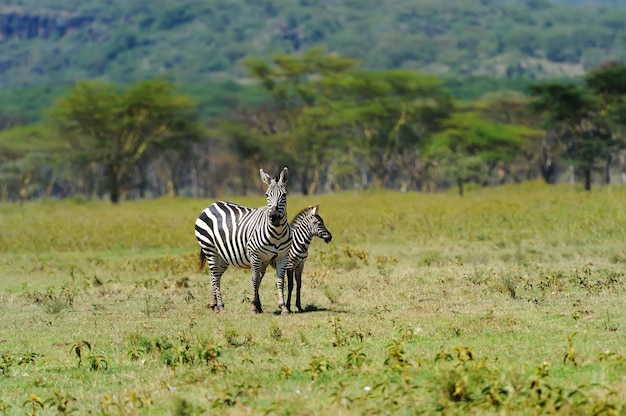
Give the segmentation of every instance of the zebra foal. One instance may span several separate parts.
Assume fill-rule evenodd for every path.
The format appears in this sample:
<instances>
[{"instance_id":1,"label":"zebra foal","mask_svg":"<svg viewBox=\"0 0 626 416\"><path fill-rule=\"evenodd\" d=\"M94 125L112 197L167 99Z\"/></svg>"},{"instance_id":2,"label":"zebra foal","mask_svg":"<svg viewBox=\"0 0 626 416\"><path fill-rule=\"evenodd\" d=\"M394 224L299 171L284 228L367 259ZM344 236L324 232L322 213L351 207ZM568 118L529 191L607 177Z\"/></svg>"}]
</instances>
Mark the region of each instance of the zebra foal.
<instances>
[{"instance_id":1,"label":"zebra foal","mask_svg":"<svg viewBox=\"0 0 626 416\"><path fill-rule=\"evenodd\" d=\"M287 304L287 308L290 310L294 276L296 281L296 308L302 313L301 302L301 289L302 273L305 262L308 256L308 249L313 237L318 237L322 239L327 243L331 241L332 235L326 227L322 218L319 214L319 204L309 207L301 211L295 216L290 225L293 231L293 239L289 254L289 260L287 266L288 287Z\"/></svg>"},{"instance_id":2,"label":"zebra foal","mask_svg":"<svg viewBox=\"0 0 626 416\"><path fill-rule=\"evenodd\" d=\"M308 207L300 211L293 219L290 224L293 236L291 247L289 253L289 260L287 264L288 291L286 307L291 311L291 297L293 289L294 275L296 282L296 306L299 312L302 312L301 303L301 289L302 273L305 262L308 256L308 248L314 237L318 237L322 239L327 243L331 241L332 235L326 227L322 218L319 214L319 204Z\"/></svg>"},{"instance_id":3,"label":"zebra foal","mask_svg":"<svg viewBox=\"0 0 626 416\"><path fill-rule=\"evenodd\" d=\"M288 177L288 170L285 166L277 178L272 178L260 168L261 179L268 187L266 193L268 205L258 208L249 208L235 203L223 201L215 202L201 212L195 223L195 233L200 249L200 270L207 262L209 266L212 290L211 306L215 312L221 312L224 308L220 286L221 277L228 267L251 268L253 273L252 278L253 291L252 312L263 313L259 295L259 286L269 263L275 265L277 274L278 304L282 314L290 313L284 302L284 277L289 257L289 251L292 239L292 233L287 218L286 184Z\"/></svg>"}]
</instances>

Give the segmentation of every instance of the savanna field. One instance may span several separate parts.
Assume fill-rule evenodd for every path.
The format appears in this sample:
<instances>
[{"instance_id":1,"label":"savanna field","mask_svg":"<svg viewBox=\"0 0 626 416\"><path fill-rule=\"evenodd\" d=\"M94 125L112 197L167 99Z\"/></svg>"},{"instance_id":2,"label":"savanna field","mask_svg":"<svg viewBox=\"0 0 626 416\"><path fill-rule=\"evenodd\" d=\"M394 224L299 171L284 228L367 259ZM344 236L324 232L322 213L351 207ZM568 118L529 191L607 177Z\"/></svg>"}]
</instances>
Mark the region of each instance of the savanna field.
<instances>
[{"instance_id":1,"label":"savanna field","mask_svg":"<svg viewBox=\"0 0 626 416\"><path fill-rule=\"evenodd\" d=\"M275 272L269 268L260 289L265 314L250 314L251 271L230 268L221 280L226 312L216 316L208 307L210 291L208 273L197 270L197 248L193 228L196 217L211 201L167 198L114 205L104 201L64 200L0 205L0 414L192 415L207 414L351 415L370 414L626 414L626 187L603 187L586 194L579 186L533 184L473 189L462 198L453 193L346 192L316 196L288 196L289 217L308 205L320 203L320 213L334 237L329 244L314 239L303 274L302 313L278 316ZM264 196L223 198L251 206L264 206Z\"/></svg>"}]
</instances>

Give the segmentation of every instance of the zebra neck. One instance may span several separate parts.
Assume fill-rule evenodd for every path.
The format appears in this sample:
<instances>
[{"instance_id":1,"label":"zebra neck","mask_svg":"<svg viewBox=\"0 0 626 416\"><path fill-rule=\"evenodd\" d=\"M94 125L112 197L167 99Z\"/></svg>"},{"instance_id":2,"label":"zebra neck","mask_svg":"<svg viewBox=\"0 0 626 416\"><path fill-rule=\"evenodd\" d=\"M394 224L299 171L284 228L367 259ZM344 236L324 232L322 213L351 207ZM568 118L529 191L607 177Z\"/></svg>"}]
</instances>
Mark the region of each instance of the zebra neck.
<instances>
[{"instance_id":1,"label":"zebra neck","mask_svg":"<svg viewBox=\"0 0 626 416\"><path fill-rule=\"evenodd\" d=\"M281 230L288 226L287 216L285 214L281 220L278 225L273 225L268 216L267 221L267 226L270 228L278 230Z\"/></svg>"}]
</instances>

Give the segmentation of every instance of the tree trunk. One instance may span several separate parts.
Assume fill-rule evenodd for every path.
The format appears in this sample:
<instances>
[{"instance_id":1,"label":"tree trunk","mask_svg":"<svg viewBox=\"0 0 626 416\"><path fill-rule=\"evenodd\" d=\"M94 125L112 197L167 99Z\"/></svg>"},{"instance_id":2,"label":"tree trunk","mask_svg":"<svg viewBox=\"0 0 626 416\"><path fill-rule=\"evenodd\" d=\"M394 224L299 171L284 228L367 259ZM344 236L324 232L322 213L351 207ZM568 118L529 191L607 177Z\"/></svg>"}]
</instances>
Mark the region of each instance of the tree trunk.
<instances>
[{"instance_id":1,"label":"tree trunk","mask_svg":"<svg viewBox=\"0 0 626 416\"><path fill-rule=\"evenodd\" d=\"M573 184L577 183L576 182L576 171L573 165L569 165L571 166L569 167L570 175L569 182ZM585 175L586 173L586 168L585 170Z\"/></svg>"},{"instance_id":2,"label":"tree trunk","mask_svg":"<svg viewBox=\"0 0 626 416\"><path fill-rule=\"evenodd\" d=\"M144 199L146 195L146 191L148 184L146 170L147 168L144 163L140 163L138 167L139 179L138 189L139 193L139 197L140 199Z\"/></svg>"},{"instance_id":3,"label":"tree trunk","mask_svg":"<svg viewBox=\"0 0 626 416\"><path fill-rule=\"evenodd\" d=\"M241 192L244 197L247 193L248 174L248 170L246 169L246 165L244 161L240 161L240 170L241 188Z\"/></svg>"},{"instance_id":4,"label":"tree trunk","mask_svg":"<svg viewBox=\"0 0 626 416\"><path fill-rule=\"evenodd\" d=\"M120 197L120 185L118 169L117 168L109 167L109 171L110 181L109 185L110 197L110 201L114 204L118 204Z\"/></svg>"},{"instance_id":5,"label":"tree trunk","mask_svg":"<svg viewBox=\"0 0 626 416\"><path fill-rule=\"evenodd\" d=\"M314 165L316 166L313 170L312 178L310 179L308 188L307 189L307 194L305 195L312 195L317 194L321 179L321 173L319 165Z\"/></svg>"},{"instance_id":6,"label":"tree trunk","mask_svg":"<svg viewBox=\"0 0 626 416\"><path fill-rule=\"evenodd\" d=\"M463 197L464 191L463 186L463 182L462 178L458 177L457 180L457 184L459 195L459 196Z\"/></svg>"},{"instance_id":7,"label":"tree trunk","mask_svg":"<svg viewBox=\"0 0 626 416\"><path fill-rule=\"evenodd\" d=\"M504 185L506 181L506 176L507 170L505 165L503 161L498 161L497 165L498 171L498 180L500 185Z\"/></svg>"},{"instance_id":8,"label":"tree trunk","mask_svg":"<svg viewBox=\"0 0 626 416\"><path fill-rule=\"evenodd\" d=\"M604 173L604 180L605 184L610 184L611 182L611 177L610 168L612 161L612 155L608 155L606 161Z\"/></svg>"},{"instance_id":9,"label":"tree trunk","mask_svg":"<svg viewBox=\"0 0 626 416\"><path fill-rule=\"evenodd\" d=\"M308 174L304 172L302 172L300 178L300 186L302 194L306 196L307 195L309 194L309 185Z\"/></svg>"},{"instance_id":10,"label":"tree trunk","mask_svg":"<svg viewBox=\"0 0 626 416\"><path fill-rule=\"evenodd\" d=\"M584 171L584 177L585 187L585 191L590 191L591 189L591 168L585 168Z\"/></svg>"}]
</instances>

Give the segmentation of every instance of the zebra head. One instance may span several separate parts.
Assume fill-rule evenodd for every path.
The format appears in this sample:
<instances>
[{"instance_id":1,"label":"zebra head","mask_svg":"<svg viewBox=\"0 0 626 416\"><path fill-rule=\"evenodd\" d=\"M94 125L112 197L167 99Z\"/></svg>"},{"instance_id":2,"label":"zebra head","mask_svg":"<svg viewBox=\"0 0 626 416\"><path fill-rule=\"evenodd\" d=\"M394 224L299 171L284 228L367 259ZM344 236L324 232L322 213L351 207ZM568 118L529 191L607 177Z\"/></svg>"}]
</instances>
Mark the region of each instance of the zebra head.
<instances>
[{"instance_id":1,"label":"zebra head","mask_svg":"<svg viewBox=\"0 0 626 416\"><path fill-rule=\"evenodd\" d=\"M310 221L311 231L312 235L318 237L322 239L328 244L332 239L332 235L326 227L322 218L318 213L319 211L319 204L314 206L310 206L312 216Z\"/></svg>"},{"instance_id":2,"label":"zebra head","mask_svg":"<svg viewBox=\"0 0 626 416\"><path fill-rule=\"evenodd\" d=\"M287 195L286 186L288 175L288 171L287 167L284 167L278 178L271 178L271 176L260 169L261 180L269 186L266 192L267 200L267 204L270 221L273 226L279 226L283 220L286 220L287 213L286 212L287 203L286 196Z\"/></svg>"}]
</instances>

